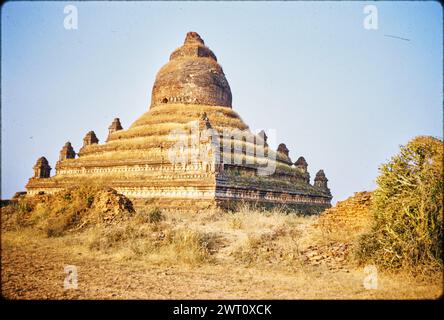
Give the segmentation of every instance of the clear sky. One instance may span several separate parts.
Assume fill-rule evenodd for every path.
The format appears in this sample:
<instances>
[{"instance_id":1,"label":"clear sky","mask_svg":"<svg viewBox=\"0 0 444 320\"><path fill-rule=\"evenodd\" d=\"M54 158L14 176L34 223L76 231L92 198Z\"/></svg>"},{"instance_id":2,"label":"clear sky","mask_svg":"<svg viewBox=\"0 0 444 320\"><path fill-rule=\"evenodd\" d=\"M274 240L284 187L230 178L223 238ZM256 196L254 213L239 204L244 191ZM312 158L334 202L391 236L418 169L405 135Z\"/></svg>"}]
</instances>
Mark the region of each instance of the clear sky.
<instances>
[{"instance_id":1,"label":"clear sky","mask_svg":"<svg viewBox=\"0 0 444 320\"><path fill-rule=\"evenodd\" d=\"M107 129L114 117L119 117L125 129L148 109L153 82L157 72L168 60L169 54L182 44L187 31L197 31L217 56L230 84L233 95L233 107L252 129L276 129L279 142L286 143L294 162L301 154L307 159L312 179L318 169L324 169L335 201L344 199L358 191L374 189L379 166L398 151L399 146L417 135L430 135L442 137L443 120L442 9L439 2L413 2L86 2L8 2L1 7L1 197L7 198L24 189L37 157L45 155L54 169L61 147L69 139L77 152L87 131L94 130L102 143L106 139ZM364 29L364 5L375 4L378 10L378 30ZM74 4L78 9L78 30L64 29L64 6Z\"/></svg>"}]
</instances>

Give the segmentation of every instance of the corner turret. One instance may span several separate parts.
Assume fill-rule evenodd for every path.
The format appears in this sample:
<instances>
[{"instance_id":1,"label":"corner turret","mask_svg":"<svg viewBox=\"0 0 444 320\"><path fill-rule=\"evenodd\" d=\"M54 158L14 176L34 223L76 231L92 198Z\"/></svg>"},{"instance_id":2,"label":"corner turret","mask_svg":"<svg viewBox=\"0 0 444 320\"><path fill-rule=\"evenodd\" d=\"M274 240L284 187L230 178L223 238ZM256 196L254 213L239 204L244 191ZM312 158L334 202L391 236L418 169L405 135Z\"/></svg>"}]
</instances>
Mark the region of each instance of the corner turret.
<instances>
[{"instance_id":1,"label":"corner turret","mask_svg":"<svg viewBox=\"0 0 444 320\"><path fill-rule=\"evenodd\" d=\"M39 158L33 168L34 172L34 178L49 178L50 176L51 167L49 165L48 160L44 157L40 157L42 158Z\"/></svg>"},{"instance_id":2,"label":"corner turret","mask_svg":"<svg viewBox=\"0 0 444 320\"><path fill-rule=\"evenodd\" d=\"M314 186L319 188L323 190L328 194L331 195L330 189L329 189L327 184L328 180L325 175L324 171L321 168L316 174L314 181Z\"/></svg>"}]
</instances>

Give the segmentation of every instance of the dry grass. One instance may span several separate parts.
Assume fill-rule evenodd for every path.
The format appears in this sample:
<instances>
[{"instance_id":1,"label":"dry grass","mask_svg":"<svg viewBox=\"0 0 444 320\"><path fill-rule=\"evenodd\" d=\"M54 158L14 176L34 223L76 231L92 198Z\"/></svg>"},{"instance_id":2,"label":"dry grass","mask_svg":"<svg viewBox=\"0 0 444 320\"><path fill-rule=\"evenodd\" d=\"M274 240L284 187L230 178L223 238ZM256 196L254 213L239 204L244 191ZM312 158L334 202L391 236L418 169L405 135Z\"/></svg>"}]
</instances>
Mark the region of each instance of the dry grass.
<instances>
[{"instance_id":1,"label":"dry grass","mask_svg":"<svg viewBox=\"0 0 444 320\"><path fill-rule=\"evenodd\" d=\"M119 292L119 297L138 298L302 298L320 299L325 298L341 299L360 298L437 298L443 290L438 273L426 279L411 278L401 272L397 274L379 273L379 290L366 290L362 287L363 271L351 261L345 260L340 262L343 269L336 271L331 270L328 265L322 263L315 265L304 259L308 253L316 252L312 247L330 244L331 238L316 225L318 217L289 214L281 210L265 211L242 204L236 212L228 213L217 210L210 210L201 214L152 211L136 213L131 219L114 224L98 224L72 232L66 232L58 237L48 237L45 232L27 225L2 233L2 246L15 257L23 247L23 253L35 260L42 254L28 255L42 247L48 254L43 263L51 264L51 257L72 252L80 257L73 260L82 267L83 282L88 277L88 285L102 286L102 295L87 290L84 297L94 298L106 297L105 292ZM115 287L114 277L122 280L125 288ZM129 278L140 284L128 289ZM99 263L100 271L88 270ZM19 270L17 265L14 272L28 272ZM9 263L7 259L2 259L2 263ZM151 290L138 290L147 287ZM107 287L116 289L107 291Z\"/></svg>"},{"instance_id":2,"label":"dry grass","mask_svg":"<svg viewBox=\"0 0 444 320\"><path fill-rule=\"evenodd\" d=\"M2 220L6 222L2 231L16 231L20 234L27 235L30 230L37 234L48 238L59 237L71 239L94 252L98 252L120 258L124 260L141 259L154 263L171 264L183 263L193 265L212 260L209 252L213 240L206 234L184 227L177 228L173 225L164 222L165 218L161 211L155 208L146 212L135 213L131 205L126 204L127 199L113 191L103 191L103 187L83 185L75 188L60 192L54 195L45 195L32 198L23 198L17 203L2 209Z\"/></svg>"},{"instance_id":3,"label":"dry grass","mask_svg":"<svg viewBox=\"0 0 444 320\"><path fill-rule=\"evenodd\" d=\"M167 215L167 222L179 226L186 226L194 230L211 235L216 240L216 256L224 261L249 267L253 265L288 271L293 271L301 266L303 262L303 251L314 243L326 243L330 240L318 229L313 226L318 217L314 216L304 216L293 214L278 208L271 210L253 207L247 204L241 204L235 212L230 213L214 210L199 214L187 214L172 212Z\"/></svg>"},{"instance_id":4,"label":"dry grass","mask_svg":"<svg viewBox=\"0 0 444 320\"><path fill-rule=\"evenodd\" d=\"M88 230L86 234L88 239L87 242L90 250L113 256L125 261L136 260L148 262L151 264L166 265L172 265L185 264L195 266L207 262L211 262L210 248L212 239L206 235L187 228L174 228L170 225L162 223L146 223L141 225L133 221L109 228L100 227Z\"/></svg>"},{"instance_id":5,"label":"dry grass","mask_svg":"<svg viewBox=\"0 0 444 320\"><path fill-rule=\"evenodd\" d=\"M46 194L22 198L2 210L2 230L18 230L23 227L28 227L43 231L50 237L63 235L66 231L74 231L88 225L116 223L124 221L130 218L134 214L134 210L131 201L124 196L109 188L100 185L96 183L84 184L80 184L75 187L71 187L51 195Z\"/></svg>"}]
</instances>

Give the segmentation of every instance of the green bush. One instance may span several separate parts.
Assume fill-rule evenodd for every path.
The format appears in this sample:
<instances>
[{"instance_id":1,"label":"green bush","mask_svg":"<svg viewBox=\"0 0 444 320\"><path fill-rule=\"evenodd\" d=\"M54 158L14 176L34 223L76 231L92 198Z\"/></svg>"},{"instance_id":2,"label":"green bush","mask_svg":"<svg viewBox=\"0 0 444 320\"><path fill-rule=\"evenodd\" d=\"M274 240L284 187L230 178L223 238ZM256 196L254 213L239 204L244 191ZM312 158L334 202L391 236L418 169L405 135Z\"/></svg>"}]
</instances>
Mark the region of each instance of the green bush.
<instances>
[{"instance_id":1,"label":"green bush","mask_svg":"<svg viewBox=\"0 0 444 320\"><path fill-rule=\"evenodd\" d=\"M72 197L71 193L67 192L69 193L64 194L63 199L64 197L64 200L68 201L68 202L72 200Z\"/></svg>"},{"instance_id":2,"label":"green bush","mask_svg":"<svg viewBox=\"0 0 444 320\"><path fill-rule=\"evenodd\" d=\"M151 223L157 223L165 219L164 218L164 217L161 210L159 208L155 208L150 211L149 210L148 217L148 221Z\"/></svg>"},{"instance_id":3,"label":"green bush","mask_svg":"<svg viewBox=\"0 0 444 320\"><path fill-rule=\"evenodd\" d=\"M165 216L162 212L162 210L157 207L153 207L145 210L147 210L148 211L143 210L141 211L137 211L136 215L135 213L135 218L138 222L139 223L143 224L147 223L152 224L157 224L165 220Z\"/></svg>"},{"instance_id":4,"label":"green bush","mask_svg":"<svg viewBox=\"0 0 444 320\"><path fill-rule=\"evenodd\" d=\"M89 195L88 197L87 195L86 201L87 207L90 208L91 208L92 205L94 201L94 197L93 195Z\"/></svg>"},{"instance_id":5,"label":"green bush","mask_svg":"<svg viewBox=\"0 0 444 320\"><path fill-rule=\"evenodd\" d=\"M380 167L380 175L377 179L377 188L374 193L372 210L374 214L375 222L371 232L362 237L358 256L363 263L372 262L386 269L398 269L402 267L410 267L416 271L442 269L443 219L443 141L432 137L421 136L415 138L405 146L401 146L400 152Z\"/></svg>"}]
</instances>

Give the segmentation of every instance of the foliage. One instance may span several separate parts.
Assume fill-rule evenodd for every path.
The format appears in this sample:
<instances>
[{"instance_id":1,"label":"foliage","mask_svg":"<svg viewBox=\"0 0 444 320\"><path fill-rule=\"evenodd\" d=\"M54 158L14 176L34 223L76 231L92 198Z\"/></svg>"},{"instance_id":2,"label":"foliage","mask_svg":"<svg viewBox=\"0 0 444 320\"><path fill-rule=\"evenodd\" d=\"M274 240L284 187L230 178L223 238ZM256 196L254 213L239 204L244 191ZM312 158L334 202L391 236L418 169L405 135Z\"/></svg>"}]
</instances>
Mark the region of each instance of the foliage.
<instances>
[{"instance_id":1,"label":"foliage","mask_svg":"<svg viewBox=\"0 0 444 320\"><path fill-rule=\"evenodd\" d=\"M425 136L420 136L409 142L406 146L402 146L400 152L387 163L380 167L380 175L377 179L377 188L374 193L373 204L373 210L375 221L372 231L361 238L361 246L358 255L362 262L371 261L386 269L398 269L402 267L425 271L442 268L443 220L443 142L436 138Z\"/></svg>"},{"instance_id":2,"label":"foliage","mask_svg":"<svg viewBox=\"0 0 444 320\"><path fill-rule=\"evenodd\" d=\"M163 215L162 210L157 207L152 207L147 213L142 211L143 212L138 212L136 216L139 222L144 223L150 223L155 224L160 222L164 220L165 216Z\"/></svg>"},{"instance_id":3,"label":"foliage","mask_svg":"<svg viewBox=\"0 0 444 320\"><path fill-rule=\"evenodd\" d=\"M65 189L54 194L45 194L22 198L10 205L2 209L4 226L1 227L4 229L16 230L25 227L34 227L45 232L48 237L62 236L66 231L80 228L86 225L101 223L114 223L123 220L132 215L134 211L130 200L119 194L115 190L104 187L97 183L84 183L77 186Z\"/></svg>"}]
</instances>

